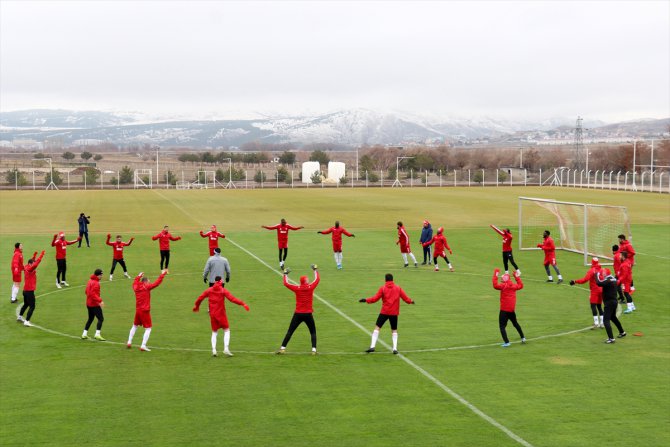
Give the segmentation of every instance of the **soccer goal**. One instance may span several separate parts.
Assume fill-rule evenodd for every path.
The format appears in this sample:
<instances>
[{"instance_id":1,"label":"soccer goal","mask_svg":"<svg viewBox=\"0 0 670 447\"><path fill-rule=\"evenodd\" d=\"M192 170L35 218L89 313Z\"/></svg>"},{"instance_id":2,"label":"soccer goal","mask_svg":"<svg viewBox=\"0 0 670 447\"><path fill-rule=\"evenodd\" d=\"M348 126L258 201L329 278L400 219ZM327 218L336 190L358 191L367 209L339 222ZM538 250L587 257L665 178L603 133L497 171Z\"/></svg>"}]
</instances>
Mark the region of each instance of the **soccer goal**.
<instances>
[{"instance_id":1,"label":"soccer goal","mask_svg":"<svg viewBox=\"0 0 670 447\"><path fill-rule=\"evenodd\" d=\"M627 235L627 239L632 240L629 220L626 207L557 201L537 198L519 197L519 225L518 238L520 250L537 250L537 244L542 242L542 235L545 230L549 230L557 248L583 254L585 265L590 265L588 256L596 256L602 259L612 259L611 246L616 243L618 234Z\"/></svg>"},{"instance_id":2,"label":"soccer goal","mask_svg":"<svg viewBox=\"0 0 670 447\"><path fill-rule=\"evenodd\" d=\"M134 171L134 189L143 188L147 188L152 189L152 169L138 169Z\"/></svg>"},{"instance_id":3,"label":"soccer goal","mask_svg":"<svg viewBox=\"0 0 670 447\"><path fill-rule=\"evenodd\" d=\"M215 171L209 171L201 170L197 171L197 175L196 180L192 185L192 187L201 189L216 188Z\"/></svg>"}]
</instances>

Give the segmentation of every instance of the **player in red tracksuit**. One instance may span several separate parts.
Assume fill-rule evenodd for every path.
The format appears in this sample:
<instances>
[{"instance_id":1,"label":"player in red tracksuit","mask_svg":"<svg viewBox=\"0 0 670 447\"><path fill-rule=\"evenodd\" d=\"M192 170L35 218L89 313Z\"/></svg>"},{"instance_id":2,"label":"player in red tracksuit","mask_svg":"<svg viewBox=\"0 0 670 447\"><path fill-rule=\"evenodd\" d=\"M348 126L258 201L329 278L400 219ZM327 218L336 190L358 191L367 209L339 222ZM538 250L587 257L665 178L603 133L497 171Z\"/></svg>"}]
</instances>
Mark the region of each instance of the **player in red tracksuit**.
<instances>
[{"instance_id":1,"label":"player in red tracksuit","mask_svg":"<svg viewBox=\"0 0 670 447\"><path fill-rule=\"evenodd\" d=\"M100 295L100 280L103 273L101 269L96 269L88 282L85 290L86 300L86 304L88 312L88 319L81 337L83 339L89 339L88 331L94 319L97 318L96 332L94 338L99 341L106 341L101 335L101 328L103 324L104 318L102 310L104 303Z\"/></svg>"},{"instance_id":2,"label":"player in red tracksuit","mask_svg":"<svg viewBox=\"0 0 670 447\"><path fill-rule=\"evenodd\" d=\"M313 316L313 297L314 291L320 281L320 277L316 265L311 265L314 272L314 280L309 284L307 276L301 276L299 285L290 284L288 278L289 269L284 271L283 282L284 286L295 293L296 307L287 332L283 340L280 349L275 353L280 354L284 354L287 346L294 332L300 324L304 322L307 326L310 332L312 348L312 355L316 355L317 351L317 338L315 322Z\"/></svg>"},{"instance_id":3,"label":"player in red tracksuit","mask_svg":"<svg viewBox=\"0 0 670 447\"><path fill-rule=\"evenodd\" d=\"M408 267L408 262L407 255L409 254L414 263L414 267L419 267L415 257L411 251L410 244L410 240L407 232L401 221L397 221L398 239L396 245L400 245L400 250L404 263L404 267Z\"/></svg>"},{"instance_id":4,"label":"player in red tracksuit","mask_svg":"<svg viewBox=\"0 0 670 447\"><path fill-rule=\"evenodd\" d=\"M415 304L415 302L408 297L404 290L393 282L393 275L388 272L385 276L385 284L378 290L376 294L368 298L361 298L358 302L365 303L373 303L382 298L382 308L375 323L375 327L372 333L370 348L365 351L369 353L375 352L375 348L379 335L380 329L388 319L392 332L392 354L398 354L397 346L398 336L397 328L400 303L400 299L409 304Z\"/></svg>"},{"instance_id":5,"label":"player in red tracksuit","mask_svg":"<svg viewBox=\"0 0 670 447\"><path fill-rule=\"evenodd\" d=\"M332 243L335 261L336 263L337 269L342 269L342 236L343 234L349 237L355 237L355 235L347 231L347 230L340 226L340 222L336 221L334 226L326 230L316 232L319 234L332 234Z\"/></svg>"},{"instance_id":6,"label":"player in red tracksuit","mask_svg":"<svg viewBox=\"0 0 670 447\"><path fill-rule=\"evenodd\" d=\"M201 230L199 234L203 238L208 238L210 256L214 256L214 249L218 247L218 238L225 238L225 235L217 231L217 227L214 225L212 225L210 231L203 233Z\"/></svg>"},{"instance_id":7,"label":"player in red tracksuit","mask_svg":"<svg viewBox=\"0 0 670 447\"><path fill-rule=\"evenodd\" d=\"M167 272L163 271L154 283L150 283L148 278L141 272L134 280L132 286L136 299L136 310L133 325L130 330L127 345L129 349L132 347L132 341L138 327L141 326L145 328L140 351L147 352L151 352L147 345L152 329L152 321L150 312L151 308L151 290L159 286L162 282Z\"/></svg>"},{"instance_id":8,"label":"player in red tracksuit","mask_svg":"<svg viewBox=\"0 0 670 447\"><path fill-rule=\"evenodd\" d=\"M449 246L446 238L443 233L444 229L441 227L437 229L437 234L433 236L430 240L422 244L424 247L429 246L434 243L435 245L433 256L433 260L435 267L435 272L439 271L439 267L437 261L440 256L446 261L450 271L454 271L453 267L446 255L446 250L448 250L450 254L454 254Z\"/></svg>"},{"instance_id":9,"label":"player in red tracksuit","mask_svg":"<svg viewBox=\"0 0 670 447\"><path fill-rule=\"evenodd\" d=\"M619 253L619 245L612 245L612 260L614 264L612 267L613 269L613 275L615 279L618 274L621 267L621 253ZM626 298L623 294L623 290L621 290L621 286L617 285L617 294L619 298L619 303L626 303Z\"/></svg>"},{"instance_id":10,"label":"player in red tracksuit","mask_svg":"<svg viewBox=\"0 0 670 447\"><path fill-rule=\"evenodd\" d=\"M627 308L623 313L629 314L636 310L631 294L633 278L632 273L632 264L626 251L620 251L622 261L619 270L616 274L617 280L617 285L621 286L627 304Z\"/></svg>"},{"instance_id":11,"label":"player in red tracksuit","mask_svg":"<svg viewBox=\"0 0 670 447\"><path fill-rule=\"evenodd\" d=\"M70 241L66 241L64 231L54 235L51 245L56 248L56 260L57 264L56 285L57 288L61 288L61 286L70 286L66 281L66 272L67 268L66 259L66 247L77 242L82 239L80 238Z\"/></svg>"},{"instance_id":12,"label":"player in red tracksuit","mask_svg":"<svg viewBox=\"0 0 670 447\"><path fill-rule=\"evenodd\" d=\"M603 323L604 314L602 306L603 299L602 292L602 288L596 284L597 275L601 272L601 268L598 257L594 257L591 263L591 267L583 278L569 281L571 286L578 284L583 284L589 281L590 295L590 305L594 322L592 328L593 329L600 327L604 329L604 321Z\"/></svg>"},{"instance_id":13,"label":"player in red tracksuit","mask_svg":"<svg viewBox=\"0 0 670 447\"><path fill-rule=\"evenodd\" d=\"M21 283L22 279L22 273L24 269L23 246L21 242L16 242L11 264L11 268L13 285L12 285L10 302L14 304L18 302L17 298Z\"/></svg>"},{"instance_id":14,"label":"player in red tracksuit","mask_svg":"<svg viewBox=\"0 0 670 447\"><path fill-rule=\"evenodd\" d=\"M169 232L169 228L166 224L161 232L154 236L152 236L152 240L159 240L159 248L161 257L160 266L161 271L165 270L167 273L170 259L170 241L176 241L181 240L181 236L172 236Z\"/></svg>"},{"instance_id":15,"label":"player in red tracksuit","mask_svg":"<svg viewBox=\"0 0 670 447\"><path fill-rule=\"evenodd\" d=\"M35 300L35 294L37 278L36 275L36 270L44 256L45 251L42 251L39 257L36 260L37 252L29 259L28 264L24 266L25 278L23 293L24 303L20 311L17 321L22 323L26 326L30 327L31 325L30 321L36 305ZM28 311L25 320L23 316L26 309Z\"/></svg>"},{"instance_id":16,"label":"player in red tracksuit","mask_svg":"<svg viewBox=\"0 0 670 447\"><path fill-rule=\"evenodd\" d=\"M280 224L272 226L260 226L263 228L270 230L276 230L277 234L279 254L279 259L280 269L283 269L287 255L288 247L288 234L289 230L297 231L304 228L303 226L295 227L287 224L286 220L282 217Z\"/></svg>"},{"instance_id":17,"label":"player in red tracksuit","mask_svg":"<svg viewBox=\"0 0 670 447\"><path fill-rule=\"evenodd\" d=\"M626 252L626 253L631 265L631 269L635 266L635 261L634 256L635 258L636 253L631 243L625 238L627 237L623 234L618 235L619 243L619 251L622 252ZM635 291L634 283L635 282L631 281L631 293Z\"/></svg>"},{"instance_id":18,"label":"player in red tracksuit","mask_svg":"<svg viewBox=\"0 0 670 447\"><path fill-rule=\"evenodd\" d=\"M209 301L209 312L212 331L211 339L212 351L212 356L217 356L217 352L216 348L217 342L217 334L219 329L223 329L223 333L224 347L223 354L227 356L233 356L229 349L230 337L230 332L225 305L226 299L233 303L241 306L248 312L250 307L243 301L233 296L231 292L223 287L221 276L216 276L214 284L203 292L197 299L192 312L198 312L201 302L208 297Z\"/></svg>"},{"instance_id":19,"label":"player in red tracksuit","mask_svg":"<svg viewBox=\"0 0 670 447\"><path fill-rule=\"evenodd\" d=\"M553 240L550 236L550 230L545 230L543 234L543 239L544 239L542 244L537 244L537 247L542 249L545 253L544 264L545 270L548 276L548 280L545 282L553 282L553 278L550 272L549 266L553 266L558 278L558 284L562 283L563 281L562 275L561 275L556 262L555 249L555 245Z\"/></svg>"},{"instance_id":20,"label":"player in red tracksuit","mask_svg":"<svg viewBox=\"0 0 670 447\"><path fill-rule=\"evenodd\" d=\"M519 276L521 273L519 268L515 262L513 256L512 246L513 236L509 228L502 230L491 224L490 227L496 232L502 236L502 256L505 272L505 273L509 273L508 264L511 263L514 268Z\"/></svg>"},{"instance_id":21,"label":"player in red tracksuit","mask_svg":"<svg viewBox=\"0 0 670 447\"><path fill-rule=\"evenodd\" d=\"M112 281L113 279L113 274L117 263L120 264L123 269L125 278L131 278L127 272L127 268L125 262L123 253L124 247L131 245L134 239L132 236L127 243L122 241L122 235L116 235L116 241L112 243L110 242L111 234L107 234L106 244L113 247L113 257L112 266L110 272L109 280Z\"/></svg>"},{"instance_id":22,"label":"player in red tracksuit","mask_svg":"<svg viewBox=\"0 0 670 447\"><path fill-rule=\"evenodd\" d=\"M523 284L519 275L515 271L514 276L516 284L511 281L509 273L502 275L502 283L497 282L500 270L496 268L492 279L493 288L500 291L500 299L499 328L504 342L501 346L509 348L510 344L506 330L507 322L511 321L521 338L521 343L527 343L522 329L517 320L515 311L516 301L516 291L523 289Z\"/></svg>"}]
</instances>

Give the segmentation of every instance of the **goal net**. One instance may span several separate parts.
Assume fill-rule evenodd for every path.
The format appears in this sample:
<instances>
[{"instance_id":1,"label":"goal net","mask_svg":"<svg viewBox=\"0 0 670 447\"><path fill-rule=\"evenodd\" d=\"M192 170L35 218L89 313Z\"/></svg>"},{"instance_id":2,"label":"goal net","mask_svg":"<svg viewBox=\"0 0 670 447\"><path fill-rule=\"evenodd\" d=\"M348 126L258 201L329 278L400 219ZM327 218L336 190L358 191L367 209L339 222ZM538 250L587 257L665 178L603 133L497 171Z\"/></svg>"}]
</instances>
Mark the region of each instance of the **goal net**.
<instances>
[{"instance_id":1,"label":"goal net","mask_svg":"<svg viewBox=\"0 0 670 447\"><path fill-rule=\"evenodd\" d=\"M585 265L590 265L588 256L596 256L602 259L612 259L611 246L616 243L618 234L624 234L631 241L630 225L626 207L557 201L537 198L519 197L519 250L526 250L537 249L537 244L542 242L542 237L544 230L549 230L557 248L583 254Z\"/></svg>"},{"instance_id":2,"label":"goal net","mask_svg":"<svg viewBox=\"0 0 670 447\"><path fill-rule=\"evenodd\" d=\"M152 189L152 169L138 169L134 171L134 188L136 189L141 188L145 188Z\"/></svg>"}]
</instances>

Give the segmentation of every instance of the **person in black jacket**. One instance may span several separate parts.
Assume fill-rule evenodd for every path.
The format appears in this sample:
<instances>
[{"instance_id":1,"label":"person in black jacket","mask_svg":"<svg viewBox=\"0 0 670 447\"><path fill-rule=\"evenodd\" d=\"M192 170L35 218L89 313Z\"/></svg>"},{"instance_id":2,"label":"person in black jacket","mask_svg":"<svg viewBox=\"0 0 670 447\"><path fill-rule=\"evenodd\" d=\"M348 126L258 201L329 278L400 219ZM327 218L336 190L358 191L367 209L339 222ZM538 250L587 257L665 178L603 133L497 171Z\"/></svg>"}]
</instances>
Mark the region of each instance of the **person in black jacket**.
<instances>
[{"instance_id":1,"label":"person in black jacket","mask_svg":"<svg viewBox=\"0 0 670 447\"><path fill-rule=\"evenodd\" d=\"M78 219L79 231L79 239L78 248L81 248L82 238L85 237L86 241L87 247L91 248L90 247L88 232L88 227L90 216L86 216L82 211Z\"/></svg>"},{"instance_id":2,"label":"person in black jacket","mask_svg":"<svg viewBox=\"0 0 670 447\"><path fill-rule=\"evenodd\" d=\"M420 244L424 245L423 244L432 239L433 235L433 230L431 224L426 220L423 221L423 226L420 238ZM423 246L423 254L424 258L423 259L422 265L427 265L425 264L431 265L431 245Z\"/></svg>"},{"instance_id":3,"label":"person in black jacket","mask_svg":"<svg viewBox=\"0 0 670 447\"><path fill-rule=\"evenodd\" d=\"M604 269L604 279L602 273L596 274L596 284L603 289L604 314L603 323L607 332L608 339L604 342L610 344L615 342L611 326L610 321L614 323L619 331L618 338L622 338L627 335L620 322L616 316L618 287L616 278L612 275L609 269Z\"/></svg>"}]
</instances>

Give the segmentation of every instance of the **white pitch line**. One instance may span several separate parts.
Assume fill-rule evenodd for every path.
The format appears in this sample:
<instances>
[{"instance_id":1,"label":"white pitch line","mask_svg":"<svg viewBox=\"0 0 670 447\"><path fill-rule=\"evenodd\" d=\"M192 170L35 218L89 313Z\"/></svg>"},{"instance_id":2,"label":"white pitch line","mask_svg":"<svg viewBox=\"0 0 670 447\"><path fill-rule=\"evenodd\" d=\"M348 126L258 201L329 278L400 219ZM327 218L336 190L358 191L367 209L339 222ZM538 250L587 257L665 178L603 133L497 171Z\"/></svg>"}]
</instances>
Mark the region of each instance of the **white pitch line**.
<instances>
[{"instance_id":1,"label":"white pitch line","mask_svg":"<svg viewBox=\"0 0 670 447\"><path fill-rule=\"evenodd\" d=\"M519 444L526 447L533 447L531 444L491 417L486 414L421 367L400 353L398 357L444 391L453 398L465 406L478 416L504 433ZM317 294L313 293L315 298L342 317L363 331L369 336L370 334L366 328L345 313ZM254 254L232 240L228 239L229 242L252 257L278 275L283 276L271 266ZM388 350L391 350L391 346L381 340L377 341Z\"/></svg>"}]
</instances>

